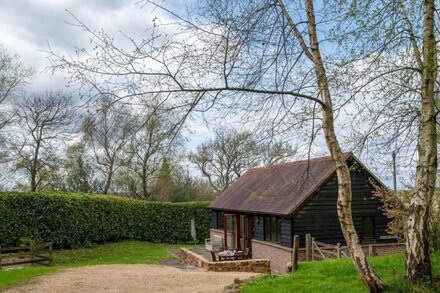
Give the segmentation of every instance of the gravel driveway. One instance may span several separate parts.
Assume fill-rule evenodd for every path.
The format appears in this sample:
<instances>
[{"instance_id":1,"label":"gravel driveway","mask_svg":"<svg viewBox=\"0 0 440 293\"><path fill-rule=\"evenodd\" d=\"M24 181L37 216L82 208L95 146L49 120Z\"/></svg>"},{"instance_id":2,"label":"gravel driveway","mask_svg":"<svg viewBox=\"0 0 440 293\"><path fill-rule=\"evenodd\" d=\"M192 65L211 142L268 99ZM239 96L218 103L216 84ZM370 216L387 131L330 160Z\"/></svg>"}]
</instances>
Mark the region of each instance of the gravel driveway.
<instances>
[{"instance_id":1,"label":"gravel driveway","mask_svg":"<svg viewBox=\"0 0 440 293\"><path fill-rule=\"evenodd\" d=\"M135 264L131 265L106 265L88 266L72 269L67 269L48 275L35 278L23 285L4 291L9 293L48 292L61 292L65 293L76 292L177 292L222 292L224 287L232 283L235 278L245 279L257 275L253 273L233 272L207 272L201 269L189 270L183 270L175 267L160 265L152 265Z\"/></svg>"}]
</instances>

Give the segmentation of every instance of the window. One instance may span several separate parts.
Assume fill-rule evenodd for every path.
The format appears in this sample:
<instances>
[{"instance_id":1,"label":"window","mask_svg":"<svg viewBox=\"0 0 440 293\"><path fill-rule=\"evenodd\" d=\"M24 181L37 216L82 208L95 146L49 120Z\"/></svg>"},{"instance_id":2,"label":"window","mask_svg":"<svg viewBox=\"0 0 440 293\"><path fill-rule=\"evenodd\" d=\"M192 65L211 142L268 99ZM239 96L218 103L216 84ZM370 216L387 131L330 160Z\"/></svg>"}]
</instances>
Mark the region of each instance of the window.
<instances>
[{"instance_id":1,"label":"window","mask_svg":"<svg viewBox=\"0 0 440 293\"><path fill-rule=\"evenodd\" d=\"M265 217L264 220L264 230L265 240L280 243L281 241L281 230L280 219L279 219L275 217Z\"/></svg>"},{"instance_id":2,"label":"window","mask_svg":"<svg viewBox=\"0 0 440 293\"><path fill-rule=\"evenodd\" d=\"M224 212L217 212L217 229L224 229Z\"/></svg>"},{"instance_id":3,"label":"window","mask_svg":"<svg viewBox=\"0 0 440 293\"><path fill-rule=\"evenodd\" d=\"M235 217L228 216L227 219L227 231L231 233L233 233L235 229L234 230L235 224Z\"/></svg>"},{"instance_id":4,"label":"window","mask_svg":"<svg viewBox=\"0 0 440 293\"><path fill-rule=\"evenodd\" d=\"M362 227L363 235L363 239L370 239L374 238L374 218L372 217L364 217L362 220Z\"/></svg>"}]
</instances>

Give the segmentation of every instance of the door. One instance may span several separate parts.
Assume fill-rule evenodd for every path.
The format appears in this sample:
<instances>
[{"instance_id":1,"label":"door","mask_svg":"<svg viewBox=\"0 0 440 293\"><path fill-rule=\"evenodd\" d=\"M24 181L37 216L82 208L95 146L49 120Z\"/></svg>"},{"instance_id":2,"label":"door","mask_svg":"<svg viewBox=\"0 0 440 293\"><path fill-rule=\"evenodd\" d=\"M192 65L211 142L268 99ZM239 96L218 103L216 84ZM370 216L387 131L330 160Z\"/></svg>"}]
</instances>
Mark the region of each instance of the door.
<instances>
[{"instance_id":1,"label":"door","mask_svg":"<svg viewBox=\"0 0 440 293\"><path fill-rule=\"evenodd\" d=\"M243 232L244 245L243 249L249 248L250 253L252 250L252 240L254 237L254 224L253 217L251 216L243 216L243 224L244 234Z\"/></svg>"}]
</instances>

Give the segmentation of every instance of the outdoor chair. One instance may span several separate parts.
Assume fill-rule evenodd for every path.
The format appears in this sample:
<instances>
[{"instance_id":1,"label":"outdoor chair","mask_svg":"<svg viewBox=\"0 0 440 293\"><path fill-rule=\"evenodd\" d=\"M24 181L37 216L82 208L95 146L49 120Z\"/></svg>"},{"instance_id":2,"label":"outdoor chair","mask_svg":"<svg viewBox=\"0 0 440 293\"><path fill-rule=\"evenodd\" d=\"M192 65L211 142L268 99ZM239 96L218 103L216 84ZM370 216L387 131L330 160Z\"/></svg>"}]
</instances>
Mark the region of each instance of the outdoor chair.
<instances>
[{"instance_id":1,"label":"outdoor chair","mask_svg":"<svg viewBox=\"0 0 440 293\"><path fill-rule=\"evenodd\" d=\"M214 251L210 251L212 259L213 262L217 262L216 256Z\"/></svg>"},{"instance_id":2,"label":"outdoor chair","mask_svg":"<svg viewBox=\"0 0 440 293\"><path fill-rule=\"evenodd\" d=\"M250 258L250 252L249 248L245 248L244 253L244 259L246 259Z\"/></svg>"}]
</instances>

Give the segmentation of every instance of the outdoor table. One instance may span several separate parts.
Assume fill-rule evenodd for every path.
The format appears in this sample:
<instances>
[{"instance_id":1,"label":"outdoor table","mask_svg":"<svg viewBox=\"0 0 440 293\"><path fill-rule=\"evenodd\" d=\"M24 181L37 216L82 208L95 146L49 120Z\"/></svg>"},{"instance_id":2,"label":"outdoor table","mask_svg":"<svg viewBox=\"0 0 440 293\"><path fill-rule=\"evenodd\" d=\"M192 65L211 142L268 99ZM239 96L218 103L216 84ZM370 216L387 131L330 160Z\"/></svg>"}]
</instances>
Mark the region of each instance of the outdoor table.
<instances>
[{"instance_id":1,"label":"outdoor table","mask_svg":"<svg viewBox=\"0 0 440 293\"><path fill-rule=\"evenodd\" d=\"M245 259L245 255L244 255L243 251L236 251L234 254L234 259L237 260L241 260Z\"/></svg>"},{"instance_id":2,"label":"outdoor table","mask_svg":"<svg viewBox=\"0 0 440 293\"><path fill-rule=\"evenodd\" d=\"M244 253L241 251L236 251L226 250L218 253L219 261L226 260L232 260L243 259L244 257Z\"/></svg>"}]
</instances>

